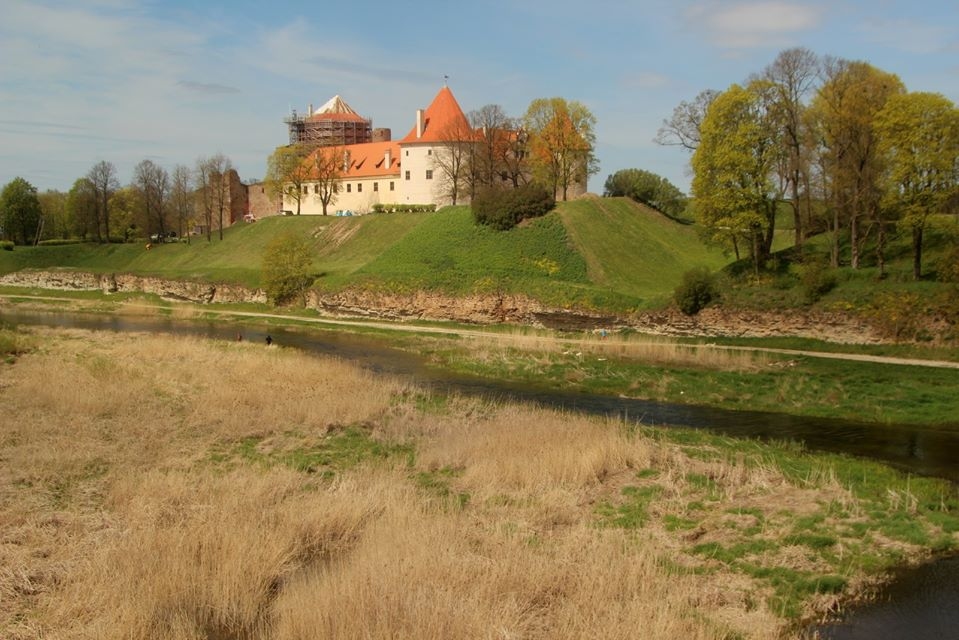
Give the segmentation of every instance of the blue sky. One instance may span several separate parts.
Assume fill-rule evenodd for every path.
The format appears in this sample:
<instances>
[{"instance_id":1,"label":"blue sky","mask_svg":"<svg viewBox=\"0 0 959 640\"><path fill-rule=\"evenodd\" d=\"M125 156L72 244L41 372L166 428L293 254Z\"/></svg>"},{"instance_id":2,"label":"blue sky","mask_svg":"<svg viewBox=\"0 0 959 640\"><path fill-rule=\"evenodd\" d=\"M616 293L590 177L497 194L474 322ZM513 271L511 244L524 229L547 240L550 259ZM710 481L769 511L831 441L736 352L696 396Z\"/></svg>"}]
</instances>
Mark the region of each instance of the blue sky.
<instances>
[{"instance_id":1,"label":"blue sky","mask_svg":"<svg viewBox=\"0 0 959 640\"><path fill-rule=\"evenodd\" d=\"M293 107L301 112L339 93L355 110L401 137L413 126L415 109L426 107L449 75L449 85L465 111L497 103L511 116L522 116L532 99L557 96L584 103L597 118L597 155L602 169L590 182L590 189L599 193L608 174L630 166L654 171L688 191L687 153L651 142L659 126L680 101L691 99L704 88L723 89L761 71L783 49L801 45L819 54L867 61L902 78L909 90L938 92L959 103L959 8L955 1L845 0L810 1L634 0L488 0L484 2L306 2L98 0L86 1L0 0L0 186L21 175L39 189L67 189L99 160L113 161L124 184L129 181L135 164L146 157L170 169L176 164L194 165L197 157L223 152L247 181L262 178L270 151L288 140L283 119Z\"/></svg>"}]
</instances>

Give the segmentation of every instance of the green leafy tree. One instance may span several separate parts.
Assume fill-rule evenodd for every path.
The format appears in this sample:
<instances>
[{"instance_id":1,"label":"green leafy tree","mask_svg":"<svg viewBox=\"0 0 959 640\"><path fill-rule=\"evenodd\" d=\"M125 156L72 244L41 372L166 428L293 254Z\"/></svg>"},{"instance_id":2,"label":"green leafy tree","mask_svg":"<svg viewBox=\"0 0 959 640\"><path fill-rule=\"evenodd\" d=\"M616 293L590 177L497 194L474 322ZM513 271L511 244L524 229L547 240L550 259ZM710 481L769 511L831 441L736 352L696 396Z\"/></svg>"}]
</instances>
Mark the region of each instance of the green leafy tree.
<instances>
[{"instance_id":1,"label":"green leafy tree","mask_svg":"<svg viewBox=\"0 0 959 640\"><path fill-rule=\"evenodd\" d=\"M67 195L66 207L68 217L72 224L71 231L84 241L94 235L97 225L97 200L96 189L87 176L76 180Z\"/></svg>"},{"instance_id":2,"label":"green leafy tree","mask_svg":"<svg viewBox=\"0 0 959 640\"><path fill-rule=\"evenodd\" d=\"M674 185L665 178L651 172L639 169L623 169L609 176L606 181L604 195L611 197L624 196L647 205L669 216L676 217L684 211L686 204L686 199L683 193Z\"/></svg>"},{"instance_id":3,"label":"green leafy tree","mask_svg":"<svg viewBox=\"0 0 959 640\"><path fill-rule=\"evenodd\" d=\"M48 189L44 192L38 194L42 215L42 225L41 240L54 239L65 239L69 237L71 232L71 226L66 207L67 199L67 194L61 191Z\"/></svg>"},{"instance_id":4,"label":"green leafy tree","mask_svg":"<svg viewBox=\"0 0 959 640\"><path fill-rule=\"evenodd\" d=\"M900 215L900 224L912 232L913 276L917 281L921 276L923 236L929 215L943 211L949 199L957 190L957 159L959 155L959 109L941 94L914 92L890 96L876 118L876 129L879 139L879 149L885 165L885 184L883 204L898 211Z\"/></svg>"},{"instance_id":5,"label":"green leafy tree","mask_svg":"<svg viewBox=\"0 0 959 640\"><path fill-rule=\"evenodd\" d=\"M768 107L767 82L755 81L746 87L734 85L714 99L702 123L700 142L692 158L694 208L708 240L731 249L740 257L740 243L748 245L756 273L769 254L774 231L777 195L769 176L779 160L781 150L775 128L771 126Z\"/></svg>"},{"instance_id":6,"label":"green leafy tree","mask_svg":"<svg viewBox=\"0 0 959 640\"><path fill-rule=\"evenodd\" d=\"M3 236L20 244L25 245L33 244L38 237L41 214L41 208L36 188L23 178L17 177L5 186L0 194L0 220L3 226Z\"/></svg>"},{"instance_id":7,"label":"green leafy tree","mask_svg":"<svg viewBox=\"0 0 959 640\"><path fill-rule=\"evenodd\" d=\"M810 106L810 115L819 143L817 153L823 184L823 196L832 212L832 266L839 267L840 229L848 228L851 253L851 267L859 269L869 222L879 235L877 245L878 258L882 267L885 226L880 205L882 164L875 127L876 115L891 96L906 91L898 76L881 71L865 62L829 59L824 64L825 80L818 90Z\"/></svg>"},{"instance_id":8,"label":"green leafy tree","mask_svg":"<svg viewBox=\"0 0 959 640\"><path fill-rule=\"evenodd\" d=\"M264 289L269 300L275 305L286 304L303 295L314 280L311 274L312 258L310 246L304 238L291 234L283 234L272 240L266 248L262 265Z\"/></svg>"},{"instance_id":9,"label":"green leafy tree","mask_svg":"<svg viewBox=\"0 0 959 640\"><path fill-rule=\"evenodd\" d=\"M570 187L582 183L598 171L598 162L594 154L596 117L580 102L556 98L536 99L530 105L524 118L524 127L529 137L530 163L535 177L556 194L562 193L562 200L566 201Z\"/></svg>"}]
</instances>

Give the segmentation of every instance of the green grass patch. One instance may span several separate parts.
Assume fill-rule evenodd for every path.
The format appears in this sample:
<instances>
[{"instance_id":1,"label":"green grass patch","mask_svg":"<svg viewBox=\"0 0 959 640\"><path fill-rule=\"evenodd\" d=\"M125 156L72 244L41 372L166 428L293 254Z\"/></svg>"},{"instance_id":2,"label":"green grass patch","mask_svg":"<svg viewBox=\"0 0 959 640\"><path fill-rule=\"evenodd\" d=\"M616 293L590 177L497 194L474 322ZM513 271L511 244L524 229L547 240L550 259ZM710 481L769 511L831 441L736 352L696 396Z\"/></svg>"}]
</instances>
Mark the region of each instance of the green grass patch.
<instances>
[{"instance_id":1,"label":"green grass patch","mask_svg":"<svg viewBox=\"0 0 959 640\"><path fill-rule=\"evenodd\" d=\"M210 452L208 458L214 465L229 467L238 463L265 466L283 465L300 472L330 477L336 473L367 463L375 463L403 457L410 458L413 454L412 445L382 442L371 437L368 431L359 426L351 426L339 431L333 432L318 440L312 441L298 432L288 432L279 437L250 436L234 442L224 444Z\"/></svg>"}]
</instances>

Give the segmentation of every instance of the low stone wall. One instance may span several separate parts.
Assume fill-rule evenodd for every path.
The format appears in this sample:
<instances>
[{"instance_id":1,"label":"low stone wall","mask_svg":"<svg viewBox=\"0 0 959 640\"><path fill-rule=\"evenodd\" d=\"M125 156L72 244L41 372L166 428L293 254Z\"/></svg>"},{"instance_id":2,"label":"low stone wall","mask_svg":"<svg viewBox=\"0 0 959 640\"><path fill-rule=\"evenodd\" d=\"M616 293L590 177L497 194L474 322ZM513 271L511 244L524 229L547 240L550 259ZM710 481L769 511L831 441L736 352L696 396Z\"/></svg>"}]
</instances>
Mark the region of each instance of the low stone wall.
<instances>
[{"instance_id":1,"label":"low stone wall","mask_svg":"<svg viewBox=\"0 0 959 640\"><path fill-rule=\"evenodd\" d=\"M395 293L354 289L330 294L310 291L305 306L332 315L403 320L445 320L478 324L513 323L567 330L623 329L628 328L647 333L672 336L758 337L795 336L844 343L879 343L884 341L881 335L863 319L844 314L815 311L791 310L787 313L724 309L720 307L707 308L695 316L687 316L674 309L624 315L594 314L577 310L551 308L523 295L480 294L457 297L426 291ZM203 303L268 302L262 289L250 289L236 285L204 283L119 274L98 274L64 271L33 271L27 270L0 276L0 284L58 290L142 291L173 299Z\"/></svg>"},{"instance_id":2,"label":"low stone wall","mask_svg":"<svg viewBox=\"0 0 959 640\"><path fill-rule=\"evenodd\" d=\"M237 285L170 280L160 278L122 274L99 274L83 272L61 271L41 271L25 270L3 275L0 279L0 284L12 286L31 287L53 290L98 290L108 294L124 291L150 293L173 299L202 303L267 302L266 294L260 289L251 290Z\"/></svg>"}]
</instances>

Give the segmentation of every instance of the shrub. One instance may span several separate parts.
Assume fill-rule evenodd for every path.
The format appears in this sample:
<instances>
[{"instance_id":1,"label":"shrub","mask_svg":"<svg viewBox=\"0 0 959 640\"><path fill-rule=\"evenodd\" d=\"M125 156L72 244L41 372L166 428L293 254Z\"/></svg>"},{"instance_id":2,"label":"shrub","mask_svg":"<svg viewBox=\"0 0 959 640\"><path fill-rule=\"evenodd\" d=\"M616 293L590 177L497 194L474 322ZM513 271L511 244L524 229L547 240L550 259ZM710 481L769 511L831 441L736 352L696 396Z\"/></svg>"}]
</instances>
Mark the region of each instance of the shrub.
<instances>
[{"instance_id":1,"label":"shrub","mask_svg":"<svg viewBox=\"0 0 959 640\"><path fill-rule=\"evenodd\" d=\"M407 204L385 203L377 203L372 205L371 210L376 213L388 213L395 212L404 213L427 212L432 212L436 211L436 204Z\"/></svg>"},{"instance_id":2,"label":"shrub","mask_svg":"<svg viewBox=\"0 0 959 640\"><path fill-rule=\"evenodd\" d=\"M310 272L312 258L309 245L303 238L289 234L276 237L267 247L263 259L263 283L266 295L271 302L277 305L287 303L302 295L313 282L313 277Z\"/></svg>"},{"instance_id":3,"label":"shrub","mask_svg":"<svg viewBox=\"0 0 959 640\"><path fill-rule=\"evenodd\" d=\"M718 292L715 278L708 268L698 267L685 272L681 282L674 291L674 300L681 311L687 315L694 315L718 297Z\"/></svg>"},{"instance_id":4,"label":"shrub","mask_svg":"<svg viewBox=\"0 0 959 640\"><path fill-rule=\"evenodd\" d=\"M800 274L800 280L803 289L805 300L809 305L817 301L830 291L835 288L837 281L835 273L826 265L823 262L817 261L802 264L799 270Z\"/></svg>"},{"instance_id":5,"label":"shrub","mask_svg":"<svg viewBox=\"0 0 959 640\"><path fill-rule=\"evenodd\" d=\"M486 189L473 198L472 209L476 223L487 225L498 230L509 230L523 220L543 216L555 206L555 198L541 185L533 183L510 189Z\"/></svg>"},{"instance_id":6,"label":"shrub","mask_svg":"<svg viewBox=\"0 0 959 640\"><path fill-rule=\"evenodd\" d=\"M0 242L0 249L8 251L12 251L14 248L14 241L4 240Z\"/></svg>"}]
</instances>

